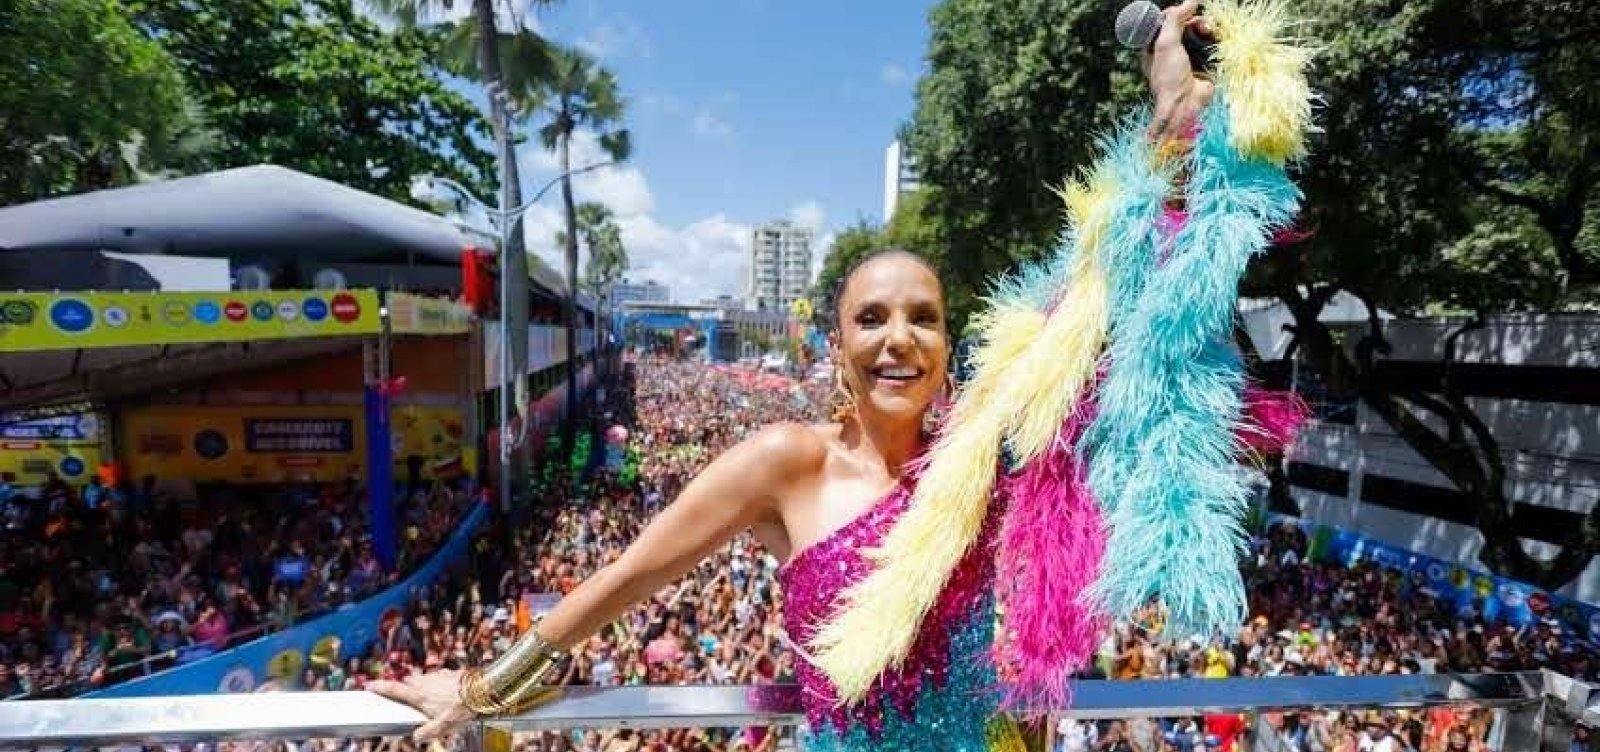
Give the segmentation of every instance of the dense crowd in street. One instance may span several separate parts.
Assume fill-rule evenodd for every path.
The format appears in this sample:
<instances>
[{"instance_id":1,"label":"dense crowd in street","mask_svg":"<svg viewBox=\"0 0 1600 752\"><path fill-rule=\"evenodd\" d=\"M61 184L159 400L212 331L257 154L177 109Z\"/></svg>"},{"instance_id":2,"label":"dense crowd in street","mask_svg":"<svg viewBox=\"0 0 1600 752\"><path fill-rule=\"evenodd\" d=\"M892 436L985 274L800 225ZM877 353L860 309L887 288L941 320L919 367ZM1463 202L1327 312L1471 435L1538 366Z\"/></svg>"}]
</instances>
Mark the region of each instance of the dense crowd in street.
<instances>
[{"instance_id":1,"label":"dense crowd in street","mask_svg":"<svg viewBox=\"0 0 1600 752\"><path fill-rule=\"evenodd\" d=\"M91 685L110 668L175 649L221 649L239 629L335 607L382 582L361 529L359 493L327 487L278 505L180 505L156 496L91 506L73 493L5 541L0 566L0 637L6 651L0 687L19 688L19 671L37 688L46 674ZM268 689L356 690L372 679L481 664L504 652L546 607L621 553L640 530L710 459L765 423L820 418L828 384L787 382L786 388L737 370L646 357L629 386L614 390L589 418L585 431L627 429L628 458L585 473L560 462L536 484L534 502L515 518L498 518L478 536L468 562L385 618L370 651L336 661L312 660L295 676L277 676ZM1293 525L1263 530L1244 565L1253 618L1235 634L1201 639L1164 635L1158 614L1115 628L1087 677L1117 680L1500 671L1549 667L1580 678L1599 679L1593 645L1549 619L1518 630L1433 598L1419 583L1369 564L1345 565L1310 560L1306 537ZM755 684L791 681L795 658L779 630L778 560L745 534L576 649L557 672L563 685ZM1412 712L1347 712L1229 715L1102 723L1063 721L1055 728L1060 752L1416 752L1489 750L1498 730L1491 714L1462 707ZM547 732L518 738L517 752L725 752L778 749L779 735L761 727L634 732ZM458 518L466 492L424 483L408 496L405 558L430 550ZM360 740L316 746L351 751L371 749L375 743ZM411 743L395 740L384 745L406 751ZM103 563L126 558L121 569Z\"/></svg>"},{"instance_id":2,"label":"dense crowd in street","mask_svg":"<svg viewBox=\"0 0 1600 752\"><path fill-rule=\"evenodd\" d=\"M56 478L29 493L0 481L0 508L6 527L0 534L0 698L71 696L196 659L373 594L429 555L455 527L471 496L466 487L424 482L415 476L401 479L396 570L387 576L381 569L367 531L365 491L355 482L260 490L222 484L195 487L164 485L155 477L107 488L96 478L79 489Z\"/></svg>"}]
</instances>

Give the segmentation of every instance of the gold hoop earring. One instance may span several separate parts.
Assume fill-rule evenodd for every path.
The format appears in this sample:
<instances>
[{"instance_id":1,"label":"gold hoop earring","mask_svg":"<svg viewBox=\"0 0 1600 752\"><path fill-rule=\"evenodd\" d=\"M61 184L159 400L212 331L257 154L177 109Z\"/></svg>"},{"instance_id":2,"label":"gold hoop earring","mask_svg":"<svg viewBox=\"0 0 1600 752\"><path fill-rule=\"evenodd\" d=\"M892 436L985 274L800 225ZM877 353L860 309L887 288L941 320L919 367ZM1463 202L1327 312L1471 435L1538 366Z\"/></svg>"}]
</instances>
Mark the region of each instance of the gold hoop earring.
<instances>
[{"instance_id":1,"label":"gold hoop earring","mask_svg":"<svg viewBox=\"0 0 1600 752\"><path fill-rule=\"evenodd\" d=\"M949 412L954 400L957 387L952 374L946 371L941 394L937 396L924 415L923 422L923 430L927 433L935 433L943 424L945 418Z\"/></svg>"},{"instance_id":2,"label":"gold hoop earring","mask_svg":"<svg viewBox=\"0 0 1600 752\"><path fill-rule=\"evenodd\" d=\"M833 422L842 422L855 415L857 407L853 394L849 389L845 381L842 368L836 367L831 416Z\"/></svg>"}]
</instances>

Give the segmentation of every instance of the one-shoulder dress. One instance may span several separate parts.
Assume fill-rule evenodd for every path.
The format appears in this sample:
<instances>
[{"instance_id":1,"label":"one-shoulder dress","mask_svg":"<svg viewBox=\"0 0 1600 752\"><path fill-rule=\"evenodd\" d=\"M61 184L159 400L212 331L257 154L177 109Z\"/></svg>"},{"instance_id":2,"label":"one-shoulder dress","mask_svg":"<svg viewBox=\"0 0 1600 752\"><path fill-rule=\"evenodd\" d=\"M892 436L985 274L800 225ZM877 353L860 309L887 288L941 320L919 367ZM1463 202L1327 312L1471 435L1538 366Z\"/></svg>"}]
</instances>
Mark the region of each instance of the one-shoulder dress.
<instances>
[{"instance_id":1,"label":"one-shoulder dress","mask_svg":"<svg viewBox=\"0 0 1600 752\"><path fill-rule=\"evenodd\" d=\"M832 615L841 592L871 572L863 551L878 544L908 506L915 481L910 474L867 512L827 537L797 553L778 574L784 591L783 625L796 651L796 669L809 726L801 731L802 748L808 752L863 752L867 750L916 750L920 752L982 752L988 749L985 730L998 705L992 648L995 619L993 590L994 542L1001 504L993 502L981 536L958 566L921 628L907 661L881 675L866 698L850 706L840 706L829 678L808 660L803 649L821 623Z\"/></svg>"}]
</instances>

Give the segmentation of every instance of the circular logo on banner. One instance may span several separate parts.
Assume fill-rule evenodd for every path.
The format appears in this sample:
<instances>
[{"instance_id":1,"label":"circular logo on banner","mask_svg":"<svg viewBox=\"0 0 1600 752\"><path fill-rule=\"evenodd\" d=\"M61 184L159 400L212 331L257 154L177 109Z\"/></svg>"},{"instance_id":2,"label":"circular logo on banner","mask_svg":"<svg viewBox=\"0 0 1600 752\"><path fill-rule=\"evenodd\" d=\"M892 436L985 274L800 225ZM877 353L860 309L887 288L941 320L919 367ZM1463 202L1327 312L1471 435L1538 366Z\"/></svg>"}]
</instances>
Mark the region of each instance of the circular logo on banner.
<instances>
[{"instance_id":1,"label":"circular logo on banner","mask_svg":"<svg viewBox=\"0 0 1600 752\"><path fill-rule=\"evenodd\" d=\"M248 308L243 302L237 301L228 301L224 307L224 315L230 322L241 322L245 320L249 314Z\"/></svg>"},{"instance_id":2,"label":"circular logo on banner","mask_svg":"<svg viewBox=\"0 0 1600 752\"><path fill-rule=\"evenodd\" d=\"M81 475L85 470L85 465L83 461L76 457L66 457L61 461L59 466L63 475L70 477L76 477Z\"/></svg>"},{"instance_id":3,"label":"circular logo on banner","mask_svg":"<svg viewBox=\"0 0 1600 752\"><path fill-rule=\"evenodd\" d=\"M1426 573L1429 580L1440 581L1446 577L1447 571L1445 566L1441 563L1436 562L1428 565Z\"/></svg>"},{"instance_id":4,"label":"circular logo on banner","mask_svg":"<svg viewBox=\"0 0 1600 752\"><path fill-rule=\"evenodd\" d=\"M1541 618L1550 612L1552 604L1548 594L1540 591L1536 591L1528 596L1527 601L1528 608L1534 615Z\"/></svg>"},{"instance_id":5,"label":"circular logo on banner","mask_svg":"<svg viewBox=\"0 0 1600 752\"><path fill-rule=\"evenodd\" d=\"M264 322L272 319L274 314L274 307L271 303L264 301L255 301L251 306L251 316L258 321Z\"/></svg>"},{"instance_id":6,"label":"circular logo on banner","mask_svg":"<svg viewBox=\"0 0 1600 752\"><path fill-rule=\"evenodd\" d=\"M1521 608L1526 601L1526 597L1521 588L1512 584L1506 584L1499 587L1498 594L1503 603L1507 606L1513 609Z\"/></svg>"},{"instance_id":7,"label":"circular logo on banner","mask_svg":"<svg viewBox=\"0 0 1600 752\"><path fill-rule=\"evenodd\" d=\"M78 417L75 423L76 430L84 437L94 437L98 432L98 420L93 414L86 414Z\"/></svg>"},{"instance_id":8,"label":"circular logo on banner","mask_svg":"<svg viewBox=\"0 0 1600 752\"><path fill-rule=\"evenodd\" d=\"M119 306L113 305L108 305L102 312L102 319L109 326L113 328L119 328L127 324L129 317L127 310Z\"/></svg>"},{"instance_id":9,"label":"circular logo on banner","mask_svg":"<svg viewBox=\"0 0 1600 752\"><path fill-rule=\"evenodd\" d=\"M49 313L49 317L53 325L62 331L69 333L80 333L93 327L95 318L93 310L83 301L74 299L62 299L52 304Z\"/></svg>"},{"instance_id":10,"label":"circular logo on banner","mask_svg":"<svg viewBox=\"0 0 1600 752\"><path fill-rule=\"evenodd\" d=\"M1492 580L1485 576L1478 576L1474 582L1475 590L1476 594L1480 597L1487 597L1494 592L1494 584Z\"/></svg>"},{"instance_id":11,"label":"circular logo on banner","mask_svg":"<svg viewBox=\"0 0 1600 752\"><path fill-rule=\"evenodd\" d=\"M196 454L205 459L213 460L223 457L229 452L228 438L220 432L213 429L204 429L195 435L193 441L193 447Z\"/></svg>"},{"instance_id":12,"label":"circular logo on banner","mask_svg":"<svg viewBox=\"0 0 1600 752\"><path fill-rule=\"evenodd\" d=\"M163 319L169 323L176 326L180 326L188 323L191 319L190 307L183 303L175 301L167 302L163 307Z\"/></svg>"},{"instance_id":13,"label":"circular logo on banner","mask_svg":"<svg viewBox=\"0 0 1600 752\"><path fill-rule=\"evenodd\" d=\"M311 661L314 668L326 668L338 665L341 658L341 639L336 635L329 634L319 639L313 646L310 653Z\"/></svg>"},{"instance_id":14,"label":"circular logo on banner","mask_svg":"<svg viewBox=\"0 0 1600 752\"><path fill-rule=\"evenodd\" d=\"M218 686L218 693L250 693L255 689L256 681L254 674L248 667L240 665L232 668L223 676Z\"/></svg>"},{"instance_id":15,"label":"circular logo on banner","mask_svg":"<svg viewBox=\"0 0 1600 752\"><path fill-rule=\"evenodd\" d=\"M350 323L356 321L361 316L361 310L359 302L354 296L348 293L338 293L331 298L331 312L334 319L342 323Z\"/></svg>"},{"instance_id":16,"label":"circular logo on banner","mask_svg":"<svg viewBox=\"0 0 1600 752\"><path fill-rule=\"evenodd\" d=\"M0 302L0 323L21 326L33 324L36 312L35 306L32 302L18 300Z\"/></svg>"},{"instance_id":17,"label":"circular logo on banner","mask_svg":"<svg viewBox=\"0 0 1600 752\"><path fill-rule=\"evenodd\" d=\"M314 322L319 322L327 318L329 311L328 304L320 298L313 297L305 300L302 305L302 313L305 319Z\"/></svg>"},{"instance_id":18,"label":"circular logo on banner","mask_svg":"<svg viewBox=\"0 0 1600 752\"><path fill-rule=\"evenodd\" d=\"M279 301L277 308L277 316L284 321L293 321L299 317L299 306L293 301L289 300Z\"/></svg>"},{"instance_id":19,"label":"circular logo on banner","mask_svg":"<svg viewBox=\"0 0 1600 752\"><path fill-rule=\"evenodd\" d=\"M193 315L195 320L203 324L209 325L217 323L220 319L221 315L221 309L214 301L204 300L196 303L193 310Z\"/></svg>"},{"instance_id":20,"label":"circular logo on banner","mask_svg":"<svg viewBox=\"0 0 1600 752\"><path fill-rule=\"evenodd\" d=\"M304 658L300 651L291 648L282 651L273 656L268 662L266 670L267 676L273 679L280 679L289 680L297 678L304 665Z\"/></svg>"}]
</instances>

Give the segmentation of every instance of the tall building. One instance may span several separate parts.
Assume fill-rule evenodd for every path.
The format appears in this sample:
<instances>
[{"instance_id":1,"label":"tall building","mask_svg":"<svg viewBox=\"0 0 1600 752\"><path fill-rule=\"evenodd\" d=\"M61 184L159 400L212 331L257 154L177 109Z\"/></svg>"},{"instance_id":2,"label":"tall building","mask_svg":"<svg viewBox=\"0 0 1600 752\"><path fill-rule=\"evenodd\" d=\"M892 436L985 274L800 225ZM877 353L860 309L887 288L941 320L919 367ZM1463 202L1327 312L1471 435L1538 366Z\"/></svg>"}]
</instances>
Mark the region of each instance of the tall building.
<instances>
[{"instance_id":1,"label":"tall building","mask_svg":"<svg viewBox=\"0 0 1600 752\"><path fill-rule=\"evenodd\" d=\"M617 282L612 286L612 299L614 304L633 303L665 303L671 301L670 287L663 285L652 280L641 283L634 283L629 281Z\"/></svg>"},{"instance_id":2,"label":"tall building","mask_svg":"<svg viewBox=\"0 0 1600 752\"><path fill-rule=\"evenodd\" d=\"M884 196L883 220L886 225L892 217L901 197L920 188L920 183L912 156L900 140L896 140L887 147L885 154Z\"/></svg>"},{"instance_id":3,"label":"tall building","mask_svg":"<svg viewBox=\"0 0 1600 752\"><path fill-rule=\"evenodd\" d=\"M811 284L812 232L787 220L780 220L755 227L752 236L750 263L748 299L754 303L757 310L786 311L793 301L806 296Z\"/></svg>"}]
</instances>

